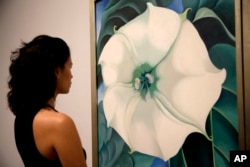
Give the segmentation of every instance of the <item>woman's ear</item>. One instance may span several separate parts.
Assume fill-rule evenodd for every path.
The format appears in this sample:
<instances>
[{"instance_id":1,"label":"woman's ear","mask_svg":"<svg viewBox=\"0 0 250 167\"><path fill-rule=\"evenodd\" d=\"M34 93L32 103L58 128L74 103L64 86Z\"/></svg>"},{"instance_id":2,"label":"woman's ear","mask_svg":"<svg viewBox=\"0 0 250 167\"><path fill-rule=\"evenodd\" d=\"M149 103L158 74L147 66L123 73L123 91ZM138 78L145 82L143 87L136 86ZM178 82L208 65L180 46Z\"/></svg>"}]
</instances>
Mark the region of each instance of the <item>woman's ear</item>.
<instances>
[{"instance_id":1,"label":"woman's ear","mask_svg":"<svg viewBox=\"0 0 250 167\"><path fill-rule=\"evenodd\" d=\"M57 78L59 78L61 73L61 71L59 67L58 66L55 70L55 74Z\"/></svg>"}]
</instances>

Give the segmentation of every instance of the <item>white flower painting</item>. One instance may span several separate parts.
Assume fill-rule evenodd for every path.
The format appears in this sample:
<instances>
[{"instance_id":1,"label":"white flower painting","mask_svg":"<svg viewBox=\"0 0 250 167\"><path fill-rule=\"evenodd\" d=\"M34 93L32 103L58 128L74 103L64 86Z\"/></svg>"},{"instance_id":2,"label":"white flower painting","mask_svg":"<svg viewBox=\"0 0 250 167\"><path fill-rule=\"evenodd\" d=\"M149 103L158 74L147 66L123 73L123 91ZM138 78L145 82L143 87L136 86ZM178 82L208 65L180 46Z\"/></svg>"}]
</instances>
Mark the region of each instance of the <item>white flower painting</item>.
<instances>
[{"instance_id":1,"label":"white flower painting","mask_svg":"<svg viewBox=\"0 0 250 167\"><path fill-rule=\"evenodd\" d=\"M179 14L169 9L155 6L151 3L147 3L147 7L145 11L118 29L113 27L114 33L104 46L99 58L98 63L101 67L104 87L103 102L103 108L108 127L113 128L121 137L129 147L130 153L137 152L154 156L162 159L167 160L176 155L189 134L196 132L203 134L209 141L212 137L207 135L205 125L209 113L221 94L222 86L226 78L227 73L225 69L219 69L213 65L209 57L207 49L199 34L193 25L186 17L188 9L181 14Z\"/></svg>"}]
</instances>

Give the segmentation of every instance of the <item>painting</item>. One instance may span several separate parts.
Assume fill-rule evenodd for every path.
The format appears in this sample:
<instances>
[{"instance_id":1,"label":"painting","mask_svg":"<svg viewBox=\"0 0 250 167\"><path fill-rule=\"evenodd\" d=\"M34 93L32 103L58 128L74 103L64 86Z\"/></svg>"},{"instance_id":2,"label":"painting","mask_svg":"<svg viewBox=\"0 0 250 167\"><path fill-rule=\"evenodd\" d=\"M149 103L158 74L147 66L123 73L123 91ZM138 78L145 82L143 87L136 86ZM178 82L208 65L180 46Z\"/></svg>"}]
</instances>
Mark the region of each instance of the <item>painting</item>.
<instances>
[{"instance_id":1,"label":"painting","mask_svg":"<svg viewBox=\"0 0 250 167\"><path fill-rule=\"evenodd\" d=\"M209 167L213 166L228 167L230 162L229 152L233 150L239 150L239 130L237 98L236 53L235 20L235 0L229 0L96 0L95 5L95 34L96 86L97 100L96 104L97 138L97 159L99 167L201 167Z\"/></svg>"}]
</instances>

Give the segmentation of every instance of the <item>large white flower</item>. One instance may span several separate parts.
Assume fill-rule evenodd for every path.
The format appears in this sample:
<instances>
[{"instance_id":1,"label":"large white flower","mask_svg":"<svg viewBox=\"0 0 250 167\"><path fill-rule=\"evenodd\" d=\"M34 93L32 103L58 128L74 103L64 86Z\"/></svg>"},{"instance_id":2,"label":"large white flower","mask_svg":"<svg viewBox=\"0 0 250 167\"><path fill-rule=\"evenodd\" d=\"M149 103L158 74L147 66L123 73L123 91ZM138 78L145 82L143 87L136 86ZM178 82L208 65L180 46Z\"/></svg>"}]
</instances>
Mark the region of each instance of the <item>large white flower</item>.
<instances>
[{"instance_id":1,"label":"large white flower","mask_svg":"<svg viewBox=\"0 0 250 167\"><path fill-rule=\"evenodd\" d=\"M147 9L143 13L120 28L109 40L103 49L98 63L101 64L104 83L106 88L103 100L104 110L108 125L116 130L128 145L132 152L135 151L159 157L166 160L174 156L179 150L188 135L193 132L198 132L203 134L208 138L205 129L205 123L210 110L219 97L221 90L221 86L225 79L227 71L218 69L211 63L205 46L196 30L190 22L185 18L171 10L154 6L150 3L147 3Z\"/></svg>"}]
</instances>

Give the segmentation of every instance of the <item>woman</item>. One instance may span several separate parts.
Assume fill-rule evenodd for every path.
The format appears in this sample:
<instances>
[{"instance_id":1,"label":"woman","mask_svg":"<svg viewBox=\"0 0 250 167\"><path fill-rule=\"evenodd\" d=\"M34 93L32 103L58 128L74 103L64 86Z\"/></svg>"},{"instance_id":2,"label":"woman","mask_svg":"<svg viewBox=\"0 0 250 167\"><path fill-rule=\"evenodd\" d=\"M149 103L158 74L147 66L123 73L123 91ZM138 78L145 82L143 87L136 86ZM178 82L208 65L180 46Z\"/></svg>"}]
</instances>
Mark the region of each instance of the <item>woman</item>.
<instances>
[{"instance_id":1,"label":"woman","mask_svg":"<svg viewBox=\"0 0 250 167\"><path fill-rule=\"evenodd\" d=\"M65 114L58 112L55 108L55 102L58 94L64 94L68 93L71 85L72 74L71 73L72 62L69 48L65 42L61 39L52 37L45 35L35 37L30 43L23 43L21 47L12 53L11 60L11 64L9 69L10 73L8 100L9 107L16 117L15 120L15 134L16 146L26 167L55 167L59 166L68 167L86 167L86 156L85 151L82 147L78 133L74 123L70 117Z\"/></svg>"}]
</instances>

